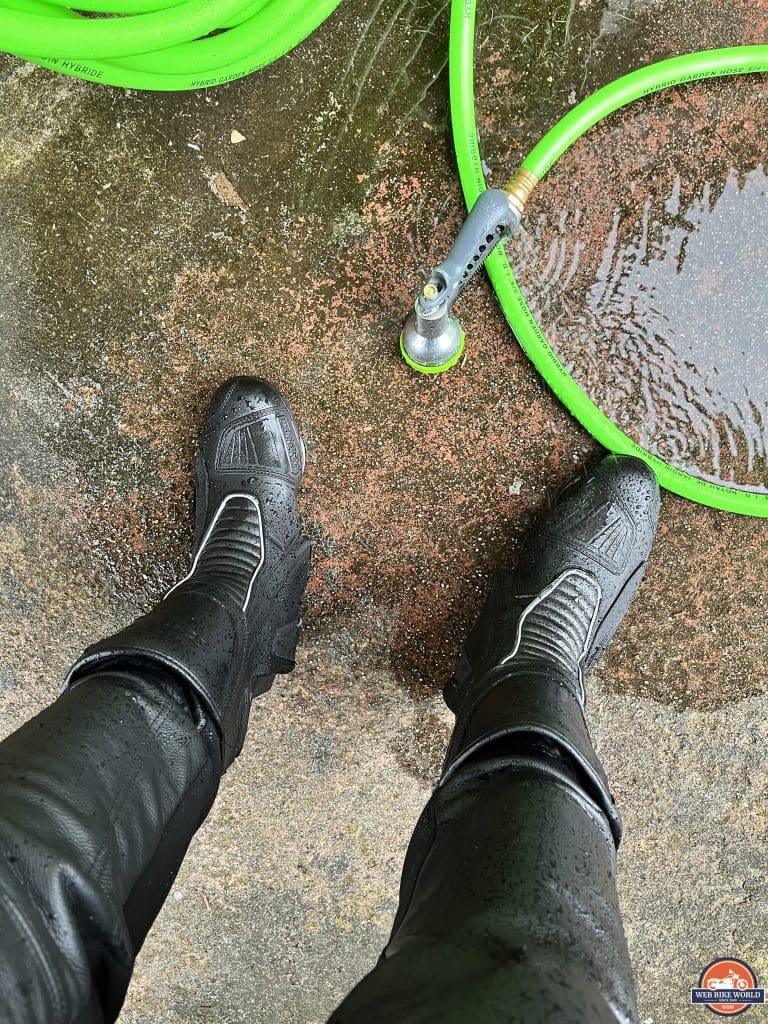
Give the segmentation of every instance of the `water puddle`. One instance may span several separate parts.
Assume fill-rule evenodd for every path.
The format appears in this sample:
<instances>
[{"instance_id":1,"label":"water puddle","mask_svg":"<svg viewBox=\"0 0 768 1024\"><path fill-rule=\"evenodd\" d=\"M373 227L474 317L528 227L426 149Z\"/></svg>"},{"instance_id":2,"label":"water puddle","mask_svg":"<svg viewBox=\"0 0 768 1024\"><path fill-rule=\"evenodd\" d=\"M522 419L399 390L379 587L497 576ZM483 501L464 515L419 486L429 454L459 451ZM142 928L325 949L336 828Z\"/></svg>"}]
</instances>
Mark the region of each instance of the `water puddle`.
<instances>
[{"instance_id":1,"label":"water puddle","mask_svg":"<svg viewBox=\"0 0 768 1024\"><path fill-rule=\"evenodd\" d=\"M700 478L768 494L768 248L765 243L765 220L768 209L768 177L762 163L747 171L730 168L721 177L686 188L677 173L670 189L615 207L597 235L593 217L574 207L555 214L551 208L528 222L528 234L510 249L510 256L530 304L563 362L592 400L628 434L658 456Z\"/></svg>"}]
</instances>

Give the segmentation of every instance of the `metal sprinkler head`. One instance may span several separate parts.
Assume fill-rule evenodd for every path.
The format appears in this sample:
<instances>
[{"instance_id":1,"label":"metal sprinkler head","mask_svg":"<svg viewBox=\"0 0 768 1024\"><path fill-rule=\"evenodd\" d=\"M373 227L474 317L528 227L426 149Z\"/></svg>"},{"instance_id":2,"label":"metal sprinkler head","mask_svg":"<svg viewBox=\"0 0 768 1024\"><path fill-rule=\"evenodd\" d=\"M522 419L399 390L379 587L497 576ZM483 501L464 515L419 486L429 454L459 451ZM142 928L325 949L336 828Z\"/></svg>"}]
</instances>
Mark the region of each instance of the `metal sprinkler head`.
<instances>
[{"instance_id":1,"label":"metal sprinkler head","mask_svg":"<svg viewBox=\"0 0 768 1024\"><path fill-rule=\"evenodd\" d=\"M409 366L421 373L436 374L449 369L459 361L464 349L465 336L458 321L450 312L453 304L498 242L515 231L520 223L521 212L508 193L499 189L490 189L480 195L467 218L447 258L434 270L418 295L400 336L401 353Z\"/></svg>"},{"instance_id":2,"label":"metal sprinkler head","mask_svg":"<svg viewBox=\"0 0 768 1024\"><path fill-rule=\"evenodd\" d=\"M400 339L401 352L408 365L421 373L436 374L451 368L460 359L464 348L464 334L457 319L449 314L444 301L439 301L440 287L435 283L428 283L424 287L405 323Z\"/></svg>"}]
</instances>

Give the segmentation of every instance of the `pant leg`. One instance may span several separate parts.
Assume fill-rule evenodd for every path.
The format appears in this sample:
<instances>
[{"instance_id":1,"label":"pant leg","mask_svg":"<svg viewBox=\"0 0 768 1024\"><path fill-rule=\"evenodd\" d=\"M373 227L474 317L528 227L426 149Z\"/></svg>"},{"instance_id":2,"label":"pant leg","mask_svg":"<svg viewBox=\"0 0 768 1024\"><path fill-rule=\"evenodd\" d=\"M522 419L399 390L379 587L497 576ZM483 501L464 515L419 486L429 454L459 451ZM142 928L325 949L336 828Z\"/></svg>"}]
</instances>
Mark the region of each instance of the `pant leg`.
<instances>
[{"instance_id":1,"label":"pant leg","mask_svg":"<svg viewBox=\"0 0 768 1024\"><path fill-rule=\"evenodd\" d=\"M85 678L0 745L0 1019L7 1024L110 1024L119 1014L137 953L172 884L190 840L212 804L220 777L220 747L212 728L198 718L173 680L136 667Z\"/></svg>"},{"instance_id":2,"label":"pant leg","mask_svg":"<svg viewBox=\"0 0 768 1024\"><path fill-rule=\"evenodd\" d=\"M626 1024L637 1020L632 974L617 901L615 842L605 812L591 797L588 782L574 762L547 741L517 738L494 742L465 763L435 791L419 821L407 854L401 886L400 905L390 941L376 966L331 1017L331 1024L438 1024Z\"/></svg>"}]
</instances>

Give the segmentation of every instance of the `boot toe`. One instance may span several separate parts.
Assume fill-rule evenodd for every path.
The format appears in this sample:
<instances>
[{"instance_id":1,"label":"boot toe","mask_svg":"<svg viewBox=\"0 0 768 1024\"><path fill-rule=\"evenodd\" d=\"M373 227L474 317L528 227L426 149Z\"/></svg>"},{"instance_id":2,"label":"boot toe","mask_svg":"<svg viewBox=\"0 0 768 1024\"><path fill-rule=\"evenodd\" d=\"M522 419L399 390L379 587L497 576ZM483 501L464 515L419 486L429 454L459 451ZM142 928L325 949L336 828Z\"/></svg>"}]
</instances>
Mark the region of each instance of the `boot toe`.
<instances>
[{"instance_id":1,"label":"boot toe","mask_svg":"<svg viewBox=\"0 0 768 1024\"><path fill-rule=\"evenodd\" d=\"M236 376L226 381L216 390L209 405L208 418L223 416L241 415L251 412L266 411L287 407L286 401L279 391L267 381L256 377Z\"/></svg>"},{"instance_id":2,"label":"boot toe","mask_svg":"<svg viewBox=\"0 0 768 1024\"><path fill-rule=\"evenodd\" d=\"M217 390L210 403L203 432L202 447L209 474L252 473L277 475L298 483L304 469L304 448L297 426L287 402L274 386L258 378L241 376L230 379Z\"/></svg>"},{"instance_id":3,"label":"boot toe","mask_svg":"<svg viewBox=\"0 0 768 1024\"><path fill-rule=\"evenodd\" d=\"M659 486L653 470L642 460L633 456L612 454L605 457L599 464L596 473L613 497L630 516L638 530L643 533L649 531L651 540L657 524L661 503Z\"/></svg>"},{"instance_id":4,"label":"boot toe","mask_svg":"<svg viewBox=\"0 0 768 1024\"><path fill-rule=\"evenodd\" d=\"M659 487L652 471L643 461L630 456L608 455L595 467L579 478L541 522L541 529L524 555L523 562L533 574L543 580L559 568L582 568L588 571L600 570L618 581L647 560L655 533L660 509Z\"/></svg>"}]
</instances>

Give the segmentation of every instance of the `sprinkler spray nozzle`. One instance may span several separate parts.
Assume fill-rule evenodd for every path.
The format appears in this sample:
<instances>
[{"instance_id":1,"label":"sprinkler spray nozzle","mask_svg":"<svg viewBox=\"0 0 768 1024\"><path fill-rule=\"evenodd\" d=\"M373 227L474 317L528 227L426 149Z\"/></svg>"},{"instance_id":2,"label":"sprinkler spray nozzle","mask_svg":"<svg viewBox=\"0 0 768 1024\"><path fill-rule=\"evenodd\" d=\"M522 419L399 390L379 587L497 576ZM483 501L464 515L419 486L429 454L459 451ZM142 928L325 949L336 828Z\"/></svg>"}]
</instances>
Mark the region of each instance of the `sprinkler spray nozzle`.
<instances>
[{"instance_id":1,"label":"sprinkler spray nozzle","mask_svg":"<svg viewBox=\"0 0 768 1024\"><path fill-rule=\"evenodd\" d=\"M521 220L522 208L517 195L502 189L488 189L479 196L462 227L448 256L432 273L416 299L413 310L406 321L400 339L401 352L408 365L421 373L434 374L443 372L457 363L463 352L464 336L458 321L451 313L453 304L499 242L516 231Z\"/></svg>"}]
</instances>

